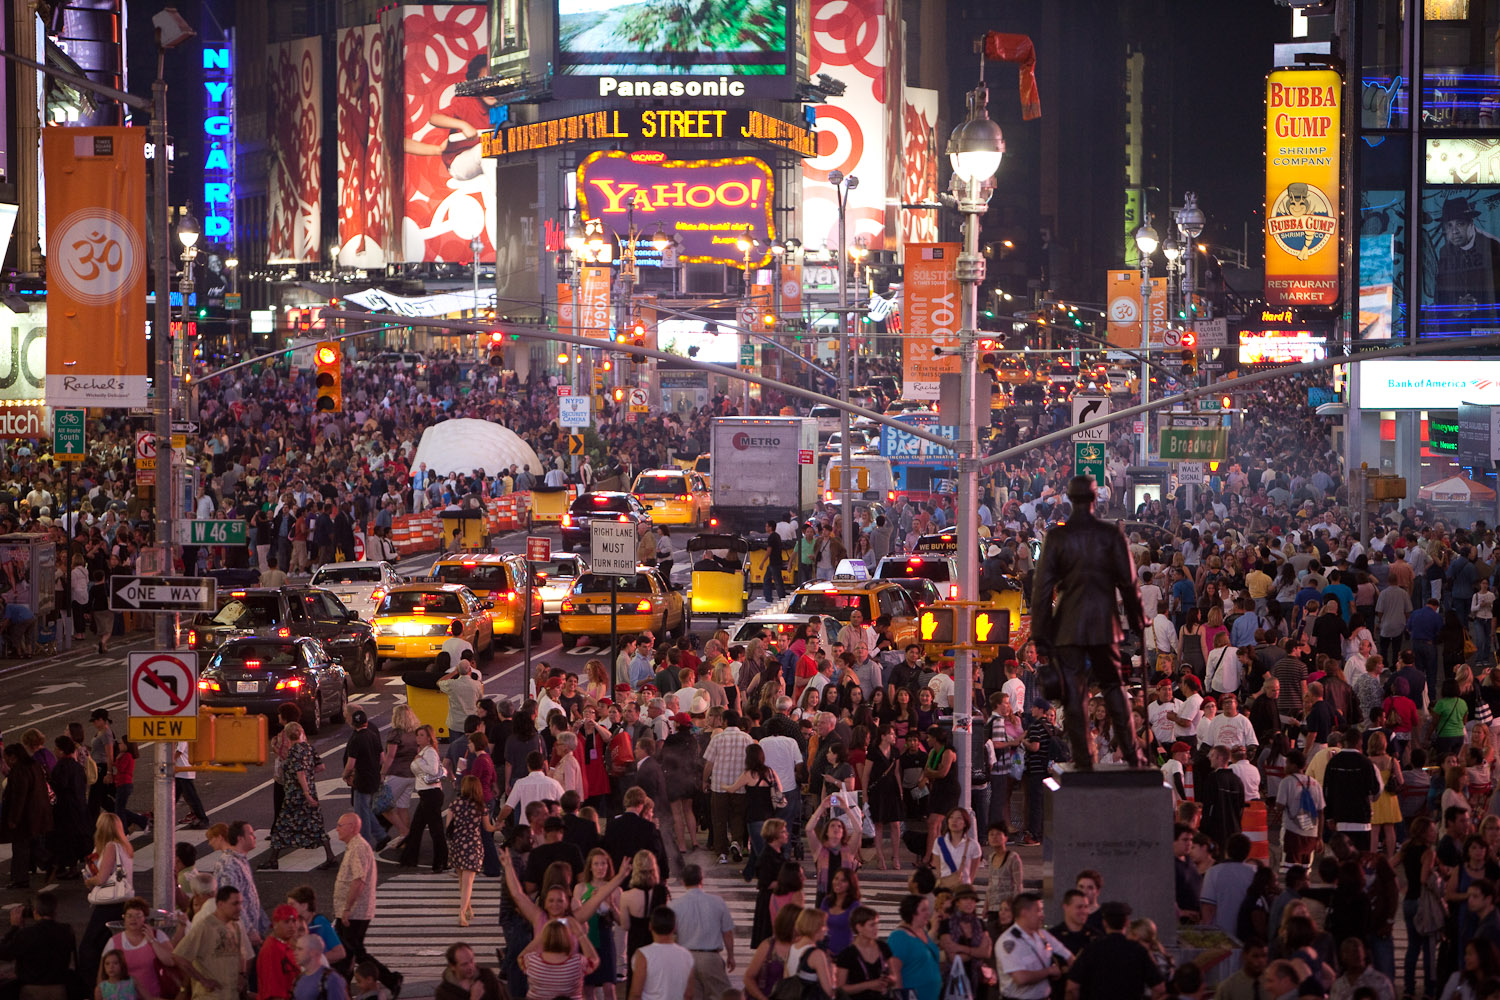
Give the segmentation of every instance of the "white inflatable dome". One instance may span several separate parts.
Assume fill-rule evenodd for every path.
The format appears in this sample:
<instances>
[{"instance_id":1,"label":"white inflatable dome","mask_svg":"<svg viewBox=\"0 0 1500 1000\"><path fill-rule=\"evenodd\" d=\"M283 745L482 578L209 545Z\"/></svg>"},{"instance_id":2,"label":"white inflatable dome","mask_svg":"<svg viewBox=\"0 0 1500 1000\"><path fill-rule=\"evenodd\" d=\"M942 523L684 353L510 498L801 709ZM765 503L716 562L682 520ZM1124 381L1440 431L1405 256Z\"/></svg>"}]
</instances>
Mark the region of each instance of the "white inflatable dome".
<instances>
[{"instance_id":1,"label":"white inflatable dome","mask_svg":"<svg viewBox=\"0 0 1500 1000\"><path fill-rule=\"evenodd\" d=\"M424 432L410 465L415 471L424 461L428 469L440 475L451 472L467 474L478 468L490 477L513 464L520 468L529 468L535 474L540 474L541 462L532 448L510 429L480 419L462 418L447 420L429 427Z\"/></svg>"}]
</instances>

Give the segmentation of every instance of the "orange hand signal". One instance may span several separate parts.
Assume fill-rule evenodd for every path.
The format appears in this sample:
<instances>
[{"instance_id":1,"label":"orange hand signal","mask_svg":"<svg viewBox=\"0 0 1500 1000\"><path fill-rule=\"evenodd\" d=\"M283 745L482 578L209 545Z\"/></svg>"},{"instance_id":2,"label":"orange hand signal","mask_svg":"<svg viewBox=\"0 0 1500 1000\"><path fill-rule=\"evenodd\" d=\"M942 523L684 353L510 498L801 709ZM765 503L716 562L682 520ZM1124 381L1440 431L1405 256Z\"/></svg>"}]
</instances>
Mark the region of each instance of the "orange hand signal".
<instances>
[{"instance_id":1,"label":"orange hand signal","mask_svg":"<svg viewBox=\"0 0 1500 1000\"><path fill-rule=\"evenodd\" d=\"M989 641L989 637L994 628L994 624L989 613L976 613L974 626L975 638L978 643L985 643Z\"/></svg>"},{"instance_id":2,"label":"orange hand signal","mask_svg":"<svg viewBox=\"0 0 1500 1000\"><path fill-rule=\"evenodd\" d=\"M920 625L923 641L931 641L938 627L938 622L936 616L929 612L921 615L920 620Z\"/></svg>"}]
</instances>

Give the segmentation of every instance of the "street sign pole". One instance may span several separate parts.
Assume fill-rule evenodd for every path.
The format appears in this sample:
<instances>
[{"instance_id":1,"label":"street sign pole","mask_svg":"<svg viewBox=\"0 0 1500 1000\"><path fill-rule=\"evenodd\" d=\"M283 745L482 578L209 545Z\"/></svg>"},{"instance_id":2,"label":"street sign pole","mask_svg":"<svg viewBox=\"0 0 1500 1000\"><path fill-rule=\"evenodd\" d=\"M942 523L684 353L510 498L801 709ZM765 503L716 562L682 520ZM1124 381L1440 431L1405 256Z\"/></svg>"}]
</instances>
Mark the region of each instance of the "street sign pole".
<instances>
[{"instance_id":1,"label":"street sign pole","mask_svg":"<svg viewBox=\"0 0 1500 1000\"><path fill-rule=\"evenodd\" d=\"M617 594L618 576L612 574L610 578L611 582L610 587L611 615L610 619L611 627L611 663L618 655L618 621Z\"/></svg>"}]
</instances>

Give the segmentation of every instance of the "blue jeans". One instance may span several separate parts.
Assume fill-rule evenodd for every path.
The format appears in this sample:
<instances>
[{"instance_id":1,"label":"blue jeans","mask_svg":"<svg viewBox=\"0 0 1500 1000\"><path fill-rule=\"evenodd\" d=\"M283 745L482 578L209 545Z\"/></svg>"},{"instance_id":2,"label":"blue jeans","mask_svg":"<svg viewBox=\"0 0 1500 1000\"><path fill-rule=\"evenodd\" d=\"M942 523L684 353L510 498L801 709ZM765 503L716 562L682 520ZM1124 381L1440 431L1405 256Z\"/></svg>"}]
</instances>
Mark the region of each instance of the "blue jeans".
<instances>
[{"instance_id":1,"label":"blue jeans","mask_svg":"<svg viewBox=\"0 0 1500 1000\"><path fill-rule=\"evenodd\" d=\"M984 824L989 814L991 798L991 785L987 783L982 785L976 784L972 786L970 806L974 814L976 824ZM983 843L985 831L983 827L977 833Z\"/></svg>"},{"instance_id":2,"label":"blue jeans","mask_svg":"<svg viewBox=\"0 0 1500 1000\"><path fill-rule=\"evenodd\" d=\"M772 602L772 593L774 588L778 600L786 595L786 586L780 569L774 569L768 564L762 581L762 598L768 604Z\"/></svg>"},{"instance_id":3,"label":"blue jeans","mask_svg":"<svg viewBox=\"0 0 1500 1000\"><path fill-rule=\"evenodd\" d=\"M1493 662L1492 646L1493 626L1493 618L1475 618L1470 621L1470 630L1476 649L1473 661L1475 665L1486 665Z\"/></svg>"},{"instance_id":4,"label":"blue jeans","mask_svg":"<svg viewBox=\"0 0 1500 1000\"><path fill-rule=\"evenodd\" d=\"M800 836L803 824L803 802L800 788L793 784L783 790L787 800L786 806L777 812L777 816L785 821L790 839L789 843L796 843Z\"/></svg>"},{"instance_id":5,"label":"blue jeans","mask_svg":"<svg viewBox=\"0 0 1500 1000\"><path fill-rule=\"evenodd\" d=\"M375 793L365 793L355 790L352 793L352 810L359 816L362 825L361 829L366 839L372 846L378 843L386 837L385 827L372 810Z\"/></svg>"},{"instance_id":6,"label":"blue jeans","mask_svg":"<svg viewBox=\"0 0 1500 1000\"><path fill-rule=\"evenodd\" d=\"M1384 975L1394 984L1396 980L1395 963L1395 946L1393 937L1388 935L1384 936L1373 933L1368 940L1368 946L1371 966Z\"/></svg>"},{"instance_id":7,"label":"blue jeans","mask_svg":"<svg viewBox=\"0 0 1500 1000\"><path fill-rule=\"evenodd\" d=\"M984 820L987 829L988 825L1003 820L1010 831L1015 829L1009 807L1009 797L1020 780L1007 774L991 774L989 807Z\"/></svg>"},{"instance_id":8,"label":"blue jeans","mask_svg":"<svg viewBox=\"0 0 1500 1000\"><path fill-rule=\"evenodd\" d=\"M1423 979L1427 984L1432 982L1434 959L1434 943L1432 937L1419 933L1414 926L1414 917L1419 905L1419 900L1403 900L1403 914L1407 938L1404 977L1404 994L1411 995L1414 991L1415 967L1415 959L1419 951L1423 966Z\"/></svg>"}]
</instances>

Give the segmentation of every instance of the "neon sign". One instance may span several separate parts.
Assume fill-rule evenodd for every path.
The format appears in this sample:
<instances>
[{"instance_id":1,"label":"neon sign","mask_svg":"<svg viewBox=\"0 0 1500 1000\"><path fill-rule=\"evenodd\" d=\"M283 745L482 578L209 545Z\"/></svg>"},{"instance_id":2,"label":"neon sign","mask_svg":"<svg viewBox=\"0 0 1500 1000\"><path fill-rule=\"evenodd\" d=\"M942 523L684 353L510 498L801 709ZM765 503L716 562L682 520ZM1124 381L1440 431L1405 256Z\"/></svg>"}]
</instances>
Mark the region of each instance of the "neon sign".
<instances>
[{"instance_id":1,"label":"neon sign","mask_svg":"<svg viewBox=\"0 0 1500 1000\"><path fill-rule=\"evenodd\" d=\"M233 62L231 37L222 42L204 42L203 64L205 95L205 117L203 123L204 161L203 208L203 231L206 238L233 246L235 200L235 136L233 102Z\"/></svg>"}]
</instances>

